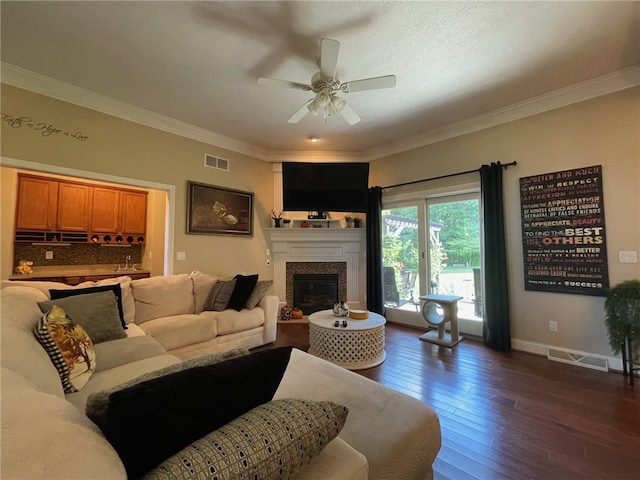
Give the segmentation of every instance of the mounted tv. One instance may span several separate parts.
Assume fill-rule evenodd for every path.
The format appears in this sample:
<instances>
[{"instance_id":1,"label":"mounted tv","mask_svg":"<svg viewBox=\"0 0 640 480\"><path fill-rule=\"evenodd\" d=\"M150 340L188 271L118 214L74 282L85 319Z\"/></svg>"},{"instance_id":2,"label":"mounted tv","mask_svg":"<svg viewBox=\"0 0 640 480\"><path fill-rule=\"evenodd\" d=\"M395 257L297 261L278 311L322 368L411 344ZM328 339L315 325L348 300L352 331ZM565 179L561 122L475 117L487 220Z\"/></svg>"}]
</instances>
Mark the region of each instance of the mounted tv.
<instances>
[{"instance_id":1,"label":"mounted tv","mask_svg":"<svg viewBox=\"0 0 640 480\"><path fill-rule=\"evenodd\" d=\"M309 218L325 218L324 212L367 212L369 163L317 163L283 162L282 166L283 180L283 207L285 211L301 211L316 212L315 216L310 214Z\"/></svg>"}]
</instances>

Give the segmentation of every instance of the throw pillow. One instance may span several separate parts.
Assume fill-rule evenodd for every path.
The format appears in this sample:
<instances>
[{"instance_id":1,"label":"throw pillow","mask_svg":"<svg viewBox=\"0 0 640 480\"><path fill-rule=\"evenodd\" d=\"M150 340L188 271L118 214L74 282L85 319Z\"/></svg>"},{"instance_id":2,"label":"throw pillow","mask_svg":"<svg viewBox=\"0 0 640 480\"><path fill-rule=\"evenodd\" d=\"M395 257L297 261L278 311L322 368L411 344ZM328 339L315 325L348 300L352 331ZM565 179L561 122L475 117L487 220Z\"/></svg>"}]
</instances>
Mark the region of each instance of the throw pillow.
<instances>
[{"instance_id":1,"label":"throw pillow","mask_svg":"<svg viewBox=\"0 0 640 480\"><path fill-rule=\"evenodd\" d=\"M110 395L108 408L104 421L90 417L101 429L122 460L129 478L138 478L191 443L236 418L256 406L270 401L279 385L289 360L291 346L258 352L212 365L196 367L143 382Z\"/></svg>"},{"instance_id":2,"label":"throw pillow","mask_svg":"<svg viewBox=\"0 0 640 480\"><path fill-rule=\"evenodd\" d=\"M229 301L234 290L236 282L233 278L232 280L226 281L218 280L213 286L204 305L204 310L211 311L223 311L228 308Z\"/></svg>"},{"instance_id":3,"label":"throw pillow","mask_svg":"<svg viewBox=\"0 0 640 480\"><path fill-rule=\"evenodd\" d=\"M198 440L166 460L145 476L144 480L157 480L201 478L236 480L244 479L277 480L290 478L303 466L309 463L343 428L348 412L347 408L328 401L317 402L308 400L282 399L260 405L226 425Z\"/></svg>"},{"instance_id":4,"label":"throw pillow","mask_svg":"<svg viewBox=\"0 0 640 480\"><path fill-rule=\"evenodd\" d=\"M53 300L38 303L42 312L48 312L54 304L62 308L73 321L82 326L91 339L95 344L116 339L125 338L127 335L121 324L115 296L112 291L92 293Z\"/></svg>"},{"instance_id":5,"label":"throw pillow","mask_svg":"<svg viewBox=\"0 0 640 480\"><path fill-rule=\"evenodd\" d=\"M106 421L106 415L109 408L109 398L111 394L125 389L145 381L198 366L211 365L221 362L249 354L249 351L245 349L235 349L230 351L211 354L176 363L160 369L149 372L117 385L109 389L92 393L88 398L85 407L85 412L96 424L104 424Z\"/></svg>"},{"instance_id":6,"label":"throw pillow","mask_svg":"<svg viewBox=\"0 0 640 480\"><path fill-rule=\"evenodd\" d=\"M258 281L251 294L247 300L244 308L251 309L255 308L265 295L273 283L272 279L265 281Z\"/></svg>"},{"instance_id":7,"label":"throw pillow","mask_svg":"<svg viewBox=\"0 0 640 480\"><path fill-rule=\"evenodd\" d=\"M258 273L253 275L235 275L236 284L233 293L229 301L228 307L240 312L244 307L258 280Z\"/></svg>"},{"instance_id":8,"label":"throw pillow","mask_svg":"<svg viewBox=\"0 0 640 480\"><path fill-rule=\"evenodd\" d=\"M73 322L60 307L53 305L49 311L42 316L34 330L34 335L46 351L57 370L62 382L63 388L65 393L77 392L85 386L96 367L96 356L93 343L81 326Z\"/></svg>"},{"instance_id":9,"label":"throw pillow","mask_svg":"<svg viewBox=\"0 0 640 480\"><path fill-rule=\"evenodd\" d=\"M66 289L62 290L54 289L49 289L50 297L53 300L72 296L108 291L112 291L116 297L117 305L121 323L123 328L127 329L126 319L125 321L122 299L122 290L120 284L115 284L111 285L107 285L82 288Z\"/></svg>"}]
</instances>

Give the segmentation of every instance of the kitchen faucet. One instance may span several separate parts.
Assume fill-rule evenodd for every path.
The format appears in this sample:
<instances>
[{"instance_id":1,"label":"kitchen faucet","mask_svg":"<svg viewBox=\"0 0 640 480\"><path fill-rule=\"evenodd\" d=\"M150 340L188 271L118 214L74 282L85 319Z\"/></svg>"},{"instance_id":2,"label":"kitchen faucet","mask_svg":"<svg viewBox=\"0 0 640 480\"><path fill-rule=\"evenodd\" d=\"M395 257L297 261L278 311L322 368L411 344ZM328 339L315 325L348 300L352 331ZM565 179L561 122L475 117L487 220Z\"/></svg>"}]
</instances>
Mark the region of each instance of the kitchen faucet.
<instances>
[{"instance_id":1,"label":"kitchen faucet","mask_svg":"<svg viewBox=\"0 0 640 480\"><path fill-rule=\"evenodd\" d=\"M126 270L130 268L129 263L131 259L131 255L126 255L125 260L126 258L126 261L124 269Z\"/></svg>"}]
</instances>

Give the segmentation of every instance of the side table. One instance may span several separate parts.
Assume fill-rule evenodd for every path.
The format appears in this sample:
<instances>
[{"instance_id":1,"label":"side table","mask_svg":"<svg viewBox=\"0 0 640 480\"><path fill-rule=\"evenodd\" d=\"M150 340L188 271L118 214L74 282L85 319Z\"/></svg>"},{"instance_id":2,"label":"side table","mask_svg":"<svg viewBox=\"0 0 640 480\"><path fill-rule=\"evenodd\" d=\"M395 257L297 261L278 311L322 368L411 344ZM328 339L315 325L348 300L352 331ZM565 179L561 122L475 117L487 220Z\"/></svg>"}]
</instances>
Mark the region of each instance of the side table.
<instances>
[{"instance_id":1,"label":"side table","mask_svg":"<svg viewBox=\"0 0 640 480\"><path fill-rule=\"evenodd\" d=\"M377 313L369 312L369 318L361 320L335 316L332 310L323 310L309 315L309 334L310 344L309 353L350 370L359 370L373 367L383 363L386 357L385 347L385 329L386 319ZM335 320L340 321L340 326L334 327ZM347 320L347 327L342 326L343 320Z\"/></svg>"}]
</instances>

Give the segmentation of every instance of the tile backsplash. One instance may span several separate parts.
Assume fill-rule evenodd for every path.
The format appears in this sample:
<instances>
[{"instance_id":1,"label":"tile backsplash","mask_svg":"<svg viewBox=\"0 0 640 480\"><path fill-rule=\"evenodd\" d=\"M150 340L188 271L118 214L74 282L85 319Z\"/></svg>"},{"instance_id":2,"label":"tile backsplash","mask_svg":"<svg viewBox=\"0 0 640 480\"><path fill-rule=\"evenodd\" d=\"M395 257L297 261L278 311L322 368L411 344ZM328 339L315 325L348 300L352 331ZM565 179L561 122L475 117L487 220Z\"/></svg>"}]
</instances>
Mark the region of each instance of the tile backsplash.
<instances>
[{"instance_id":1,"label":"tile backsplash","mask_svg":"<svg viewBox=\"0 0 640 480\"><path fill-rule=\"evenodd\" d=\"M141 264L143 255L142 245L122 246L104 246L93 244L85 243L71 244L70 246L34 245L30 243L14 242L14 266L17 266L20 260L32 261L34 266L88 265L109 264L125 264L127 255L131 256L130 264L134 263ZM53 252L53 259L47 261L46 254L47 250Z\"/></svg>"}]
</instances>

